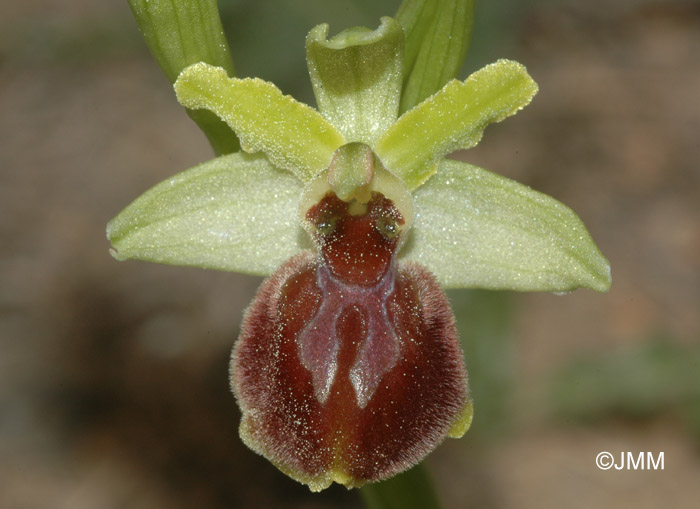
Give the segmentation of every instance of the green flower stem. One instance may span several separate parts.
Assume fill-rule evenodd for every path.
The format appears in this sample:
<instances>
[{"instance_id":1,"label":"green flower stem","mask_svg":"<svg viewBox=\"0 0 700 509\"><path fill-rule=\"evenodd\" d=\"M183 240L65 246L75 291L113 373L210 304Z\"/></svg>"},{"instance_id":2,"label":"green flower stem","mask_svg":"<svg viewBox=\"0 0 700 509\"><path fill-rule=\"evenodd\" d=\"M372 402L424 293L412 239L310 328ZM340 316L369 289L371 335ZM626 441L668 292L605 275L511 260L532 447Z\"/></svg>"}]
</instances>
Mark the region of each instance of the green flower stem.
<instances>
[{"instance_id":1,"label":"green flower stem","mask_svg":"<svg viewBox=\"0 0 700 509\"><path fill-rule=\"evenodd\" d=\"M422 463L407 471L383 482L365 485L360 490L368 509L437 509L441 507L431 479Z\"/></svg>"},{"instance_id":2,"label":"green flower stem","mask_svg":"<svg viewBox=\"0 0 700 509\"><path fill-rule=\"evenodd\" d=\"M129 4L149 49L170 82L174 83L182 70L192 64L202 61L225 69L229 76L234 76L234 67L226 38L223 31L216 0L129 0ZM221 155L239 150L240 146L234 133L226 124L211 112L188 110L188 114L206 135L216 154Z\"/></svg>"},{"instance_id":3,"label":"green flower stem","mask_svg":"<svg viewBox=\"0 0 700 509\"><path fill-rule=\"evenodd\" d=\"M450 80L456 78L462 66L470 42L474 19L475 0L404 0L395 17L405 29L406 35L404 75L404 85L399 112L404 113L439 90Z\"/></svg>"}]
</instances>

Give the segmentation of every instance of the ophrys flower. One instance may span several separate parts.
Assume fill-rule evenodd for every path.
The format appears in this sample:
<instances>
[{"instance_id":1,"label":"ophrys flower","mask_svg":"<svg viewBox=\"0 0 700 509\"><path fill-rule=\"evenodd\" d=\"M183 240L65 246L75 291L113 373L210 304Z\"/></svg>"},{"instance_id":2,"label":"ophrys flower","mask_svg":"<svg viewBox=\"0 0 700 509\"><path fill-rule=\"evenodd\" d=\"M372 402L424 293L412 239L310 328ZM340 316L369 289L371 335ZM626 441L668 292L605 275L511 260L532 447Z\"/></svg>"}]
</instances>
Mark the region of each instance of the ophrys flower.
<instances>
[{"instance_id":1,"label":"ophrys flower","mask_svg":"<svg viewBox=\"0 0 700 509\"><path fill-rule=\"evenodd\" d=\"M574 213L559 202L514 182L465 163L443 159L448 153L477 144L487 123L500 121L527 105L538 89L522 65L505 59L476 72L463 82L456 80L399 117L403 63L403 31L396 21L384 17L378 30L350 29L327 41L327 25L312 30L307 39L307 58L320 113L282 94L275 86L262 80L229 78L224 70L200 63L185 69L174 84L180 102L188 108L212 110L235 131L245 152L221 157L172 178L144 194L109 224L108 231L116 256L268 275L246 315L232 361L232 384L243 412L242 439L293 477L319 490L336 481L352 486L387 477L416 463L447 435L460 436L470 424L471 407L462 357L449 305L439 286L499 288L564 292L582 286L604 291L610 284L609 266Z\"/></svg>"}]
</instances>

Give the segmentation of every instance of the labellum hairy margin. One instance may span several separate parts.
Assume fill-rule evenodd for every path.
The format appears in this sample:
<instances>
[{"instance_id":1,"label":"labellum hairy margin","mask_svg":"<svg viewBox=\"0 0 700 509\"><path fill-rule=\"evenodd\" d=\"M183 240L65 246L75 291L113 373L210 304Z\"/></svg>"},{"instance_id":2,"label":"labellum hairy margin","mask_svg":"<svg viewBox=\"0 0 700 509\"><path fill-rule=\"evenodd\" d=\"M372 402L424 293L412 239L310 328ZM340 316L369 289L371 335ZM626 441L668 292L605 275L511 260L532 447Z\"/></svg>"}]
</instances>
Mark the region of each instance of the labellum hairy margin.
<instances>
[{"instance_id":1,"label":"labellum hairy margin","mask_svg":"<svg viewBox=\"0 0 700 509\"><path fill-rule=\"evenodd\" d=\"M332 188L335 158L329 176L320 177L328 190L304 214L303 222L315 242L316 252L306 251L288 260L263 283L244 317L242 332L232 355L232 386L242 412L241 436L247 445L273 462L278 468L316 491L328 487L333 481L352 487L389 477L416 464L447 436L460 437L471 422L471 408L465 367L454 319L447 298L431 273L416 263L397 261L397 255L410 225L410 207L402 211L393 200L378 190L374 177L373 156L368 148L368 178L342 201ZM401 192L393 182L386 192L389 196Z\"/></svg>"}]
</instances>

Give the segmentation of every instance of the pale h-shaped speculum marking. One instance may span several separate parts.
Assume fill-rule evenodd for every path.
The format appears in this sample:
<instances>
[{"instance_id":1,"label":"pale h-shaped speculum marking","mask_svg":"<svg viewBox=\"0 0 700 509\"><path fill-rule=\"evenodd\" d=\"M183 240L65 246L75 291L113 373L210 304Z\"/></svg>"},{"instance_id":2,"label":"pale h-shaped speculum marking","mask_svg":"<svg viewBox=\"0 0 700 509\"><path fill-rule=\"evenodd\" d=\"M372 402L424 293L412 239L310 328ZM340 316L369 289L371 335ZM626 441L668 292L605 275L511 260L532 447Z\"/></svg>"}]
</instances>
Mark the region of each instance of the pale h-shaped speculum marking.
<instances>
[{"instance_id":1,"label":"pale h-shaped speculum marking","mask_svg":"<svg viewBox=\"0 0 700 509\"><path fill-rule=\"evenodd\" d=\"M321 305L313 317L300 332L298 338L300 358L303 366L311 372L315 397L321 403L325 403L330 393L338 368L337 358L343 342L352 339L342 337L339 328L339 320L346 310L355 307L363 316L365 324L355 360L349 372L349 377L354 390L358 406L363 409L372 397L383 377L398 361L400 350L399 340L387 310L388 300L394 292L396 270L393 263L376 285L368 287L345 284L333 276L326 265L321 263L316 270L317 285L322 294Z\"/></svg>"}]
</instances>

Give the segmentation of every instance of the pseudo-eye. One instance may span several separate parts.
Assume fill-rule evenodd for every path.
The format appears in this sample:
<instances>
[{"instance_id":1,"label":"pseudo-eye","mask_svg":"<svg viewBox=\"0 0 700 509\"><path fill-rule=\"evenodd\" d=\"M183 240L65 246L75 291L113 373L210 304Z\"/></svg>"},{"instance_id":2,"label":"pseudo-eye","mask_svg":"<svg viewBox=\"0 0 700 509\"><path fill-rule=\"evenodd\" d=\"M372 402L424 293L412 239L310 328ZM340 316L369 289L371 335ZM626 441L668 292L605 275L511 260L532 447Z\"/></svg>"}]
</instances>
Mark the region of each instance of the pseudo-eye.
<instances>
[{"instance_id":1,"label":"pseudo-eye","mask_svg":"<svg viewBox=\"0 0 700 509\"><path fill-rule=\"evenodd\" d=\"M293 256L264 282L245 315L242 332L232 355L232 386L243 413L240 434L247 445L270 460L285 473L319 491L335 481L351 487L386 478L414 465L448 436L459 437L469 428L472 412L463 357L454 320L447 298L432 274L416 263L396 260L412 221L411 197L399 179L386 172L367 145L349 144L337 150L329 169L308 186L301 204L301 221L317 248ZM347 182L349 173L364 175L363 180L347 190L333 185L337 182ZM348 165L364 165L361 171Z\"/></svg>"}]
</instances>

